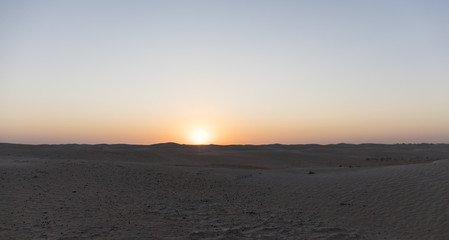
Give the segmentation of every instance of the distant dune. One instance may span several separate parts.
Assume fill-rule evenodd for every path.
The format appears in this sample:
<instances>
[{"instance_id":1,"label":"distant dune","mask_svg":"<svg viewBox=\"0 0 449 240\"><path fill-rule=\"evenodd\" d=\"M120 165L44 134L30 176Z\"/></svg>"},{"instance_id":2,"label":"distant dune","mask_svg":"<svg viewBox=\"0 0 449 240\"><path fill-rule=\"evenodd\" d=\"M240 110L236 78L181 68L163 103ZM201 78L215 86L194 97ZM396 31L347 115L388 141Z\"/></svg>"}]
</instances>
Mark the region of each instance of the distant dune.
<instances>
[{"instance_id":1,"label":"distant dune","mask_svg":"<svg viewBox=\"0 0 449 240\"><path fill-rule=\"evenodd\" d=\"M0 237L6 239L234 239L449 239L449 202L449 144L405 144L383 145L379 144L293 145L183 145L172 143L149 145L77 145L25 145L0 143L0 187L2 195L0 199Z\"/></svg>"}]
</instances>

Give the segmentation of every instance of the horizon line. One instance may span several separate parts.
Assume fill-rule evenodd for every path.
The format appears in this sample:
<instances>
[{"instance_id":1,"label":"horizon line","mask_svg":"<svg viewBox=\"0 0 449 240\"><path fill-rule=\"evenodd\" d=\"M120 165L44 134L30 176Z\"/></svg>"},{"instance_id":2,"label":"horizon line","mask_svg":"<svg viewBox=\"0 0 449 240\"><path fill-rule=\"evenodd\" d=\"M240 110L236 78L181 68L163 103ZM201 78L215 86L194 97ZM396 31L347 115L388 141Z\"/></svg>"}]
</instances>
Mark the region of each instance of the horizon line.
<instances>
[{"instance_id":1,"label":"horizon line","mask_svg":"<svg viewBox=\"0 0 449 240\"><path fill-rule=\"evenodd\" d=\"M193 146L266 146L275 145L288 146L311 145L318 145L322 146L337 145L449 145L449 143L439 142L408 142L388 143L372 142L352 143L348 142L330 143L322 144L324 143L294 143L290 144L280 143L272 143L256 144L246 143L224 144L216 144L212 143L208 144L194 144L171 142L164 142L149 144L143 144L121 143L28 143L6 142L0 142L0 144L5 145L18 145L39 146L72 145L88 145L92 146L99 145L116 145L139 146L145 146L168 145Z\"/></svg>"}]
</instances>

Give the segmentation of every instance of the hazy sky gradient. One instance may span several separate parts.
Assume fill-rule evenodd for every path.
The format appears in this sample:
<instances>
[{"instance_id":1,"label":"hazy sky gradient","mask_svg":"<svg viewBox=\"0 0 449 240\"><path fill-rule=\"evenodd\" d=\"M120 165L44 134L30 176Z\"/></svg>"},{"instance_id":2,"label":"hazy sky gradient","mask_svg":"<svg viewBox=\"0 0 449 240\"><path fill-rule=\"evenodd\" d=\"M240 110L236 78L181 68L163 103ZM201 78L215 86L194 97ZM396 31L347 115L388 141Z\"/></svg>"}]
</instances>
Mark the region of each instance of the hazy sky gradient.
<instances>
[{"instance_id":1,"label":"hazy sky gradient","mask_svg":"<svg viewBox=\"0 0 449 240\"><path fill-rule=\"evenodd\" d=\"M199 127L210 132L214 144L259 143L416 142L449 142L449 6L449 1L238 1L15 1L0 1L0 142L47 143L129 143L148 144L171 141L190 144L190 132Z\"/></svg>"}]
</instances>

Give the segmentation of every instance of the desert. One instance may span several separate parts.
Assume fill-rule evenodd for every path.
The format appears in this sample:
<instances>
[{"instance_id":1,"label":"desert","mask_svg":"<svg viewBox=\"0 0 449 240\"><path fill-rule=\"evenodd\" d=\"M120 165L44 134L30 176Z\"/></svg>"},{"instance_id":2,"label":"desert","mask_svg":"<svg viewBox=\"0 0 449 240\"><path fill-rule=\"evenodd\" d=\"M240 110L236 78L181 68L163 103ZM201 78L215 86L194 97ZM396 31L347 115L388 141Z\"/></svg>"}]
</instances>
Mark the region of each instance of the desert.
<instances>
[{"instance_id":1,"label":"desert","mask_svg":"<svg viewBox=\"0 0 449 240\"><path fill-rule=\"evenodd\" d=\"M173 143L149 145L77 145L25 145L0 143L0 213L0 239L447 239L449 235L447 225L449 218L449 144L383 144L285 145L184 145Z\"/></svg>"},{"instance_id":2,"label":"desert","mask_svg":"<svg viewBox=\"0 0 449 240\"><path fill-rule=\"evenodd\" d=\"M264 0L190 1L132 0L52 1L0 0L0 240L89 239L187 239L412 240L449 240L449 1L334 0L314 1Z\"/></svg>"}]
</instances>

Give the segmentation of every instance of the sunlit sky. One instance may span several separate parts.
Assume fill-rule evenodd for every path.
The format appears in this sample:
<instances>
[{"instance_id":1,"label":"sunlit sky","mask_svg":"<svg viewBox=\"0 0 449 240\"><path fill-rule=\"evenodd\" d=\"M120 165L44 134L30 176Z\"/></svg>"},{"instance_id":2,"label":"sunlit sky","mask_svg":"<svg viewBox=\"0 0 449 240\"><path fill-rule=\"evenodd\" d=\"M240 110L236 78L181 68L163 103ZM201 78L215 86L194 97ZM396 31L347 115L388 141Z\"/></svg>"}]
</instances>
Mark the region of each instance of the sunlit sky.
<instances>
[{"instance_id":1,"label":"sunlit sky","mask_svg":"<svg viewBox=\"0 0 449 240\"><path fill-rule=\"evenodd\" d=\"M248 0L198 1L98 1L94 0L52 1L0 0L0 142L29 143L115 143L150 144L163 142L231 144L304 143L356 143L369 142L382 143L449 142L449 1L420 0L348 1L323 0L317 1Z\"/></svg>"}]
</instances>

